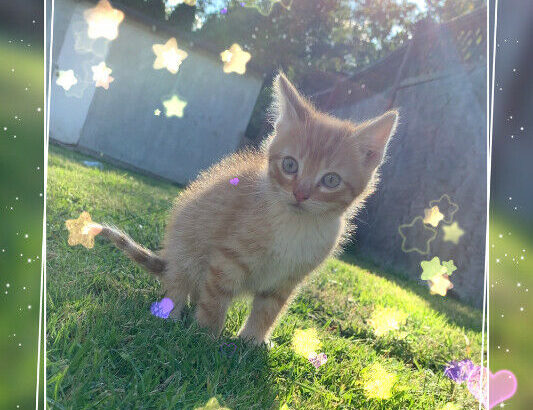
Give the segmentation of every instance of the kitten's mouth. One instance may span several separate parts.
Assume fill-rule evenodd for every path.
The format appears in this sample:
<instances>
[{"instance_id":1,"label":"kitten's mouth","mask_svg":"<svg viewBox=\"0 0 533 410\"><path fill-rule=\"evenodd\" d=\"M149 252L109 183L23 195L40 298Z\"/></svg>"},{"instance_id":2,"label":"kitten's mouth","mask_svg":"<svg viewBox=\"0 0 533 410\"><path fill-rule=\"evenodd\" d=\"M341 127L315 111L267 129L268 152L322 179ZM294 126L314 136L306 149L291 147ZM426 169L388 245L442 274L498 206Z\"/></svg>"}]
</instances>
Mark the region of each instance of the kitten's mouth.
<instances>
[{"instance_id":1,"label":"kitten's mouth","mask_svg":"<svg viewBox=\"0 0 533 410\"><path fill-rule=\"evenodd\" d=\"M289 204L291 207L293 209L299 212L301 212L305 210L303 206L300 203L296 202L298 203L289 202Z\"/></svg>"}]
</instances>

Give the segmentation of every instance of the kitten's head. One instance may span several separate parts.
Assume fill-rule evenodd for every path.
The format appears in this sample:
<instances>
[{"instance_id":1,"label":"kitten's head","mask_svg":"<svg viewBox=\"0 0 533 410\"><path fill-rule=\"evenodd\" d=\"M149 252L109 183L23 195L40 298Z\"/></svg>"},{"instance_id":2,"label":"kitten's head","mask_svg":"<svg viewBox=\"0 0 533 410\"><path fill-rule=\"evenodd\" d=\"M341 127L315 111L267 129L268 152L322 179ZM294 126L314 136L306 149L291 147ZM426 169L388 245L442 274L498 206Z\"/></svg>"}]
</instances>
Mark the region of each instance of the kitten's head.
<instances>
[{"instance_id":1,"label":"kitten's head","mask_svg":"<svg viewBox=\"0 0 533 410\"><path fill-rule=\"evenodd\" d=\"M264 146L268 153L269 164L268 175L272 188L281 195L281 201L296 212L322 213L329 212L343 212L357 200L362 201L373 191L376 180L376 172L383 160L389 138L394 134L398 120L398 111L389 111L381 116L360 124L338 119L318 111L306 100L300 94L281 72L274 81L274 133L266 142Z\"/></svg>"}]
</instances>

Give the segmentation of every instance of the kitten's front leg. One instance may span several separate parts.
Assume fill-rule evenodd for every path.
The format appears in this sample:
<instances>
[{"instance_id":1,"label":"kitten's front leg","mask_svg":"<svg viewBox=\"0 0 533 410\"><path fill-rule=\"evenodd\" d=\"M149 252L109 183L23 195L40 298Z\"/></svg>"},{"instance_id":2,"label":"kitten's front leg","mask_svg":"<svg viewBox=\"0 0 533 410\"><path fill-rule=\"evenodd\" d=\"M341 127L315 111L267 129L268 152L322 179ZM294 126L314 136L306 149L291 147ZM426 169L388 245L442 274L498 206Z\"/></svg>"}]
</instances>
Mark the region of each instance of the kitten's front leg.
<instances>
[{"instance_id":1,"label":"kitten's front leg","mask_svg":"<svg viewBox=\"0 0 533 410\"><path fill-rule=\"evenodd\" d=\"M266 293L266 292L256 294L254 298L251 313L244 326L239 333L239 337L246 339L250 339L255 344L262 344L269 336L273 329L273 325L276 320L282 313L292 292L292 289L283 289Z\"/></svg>"}]
</instances>

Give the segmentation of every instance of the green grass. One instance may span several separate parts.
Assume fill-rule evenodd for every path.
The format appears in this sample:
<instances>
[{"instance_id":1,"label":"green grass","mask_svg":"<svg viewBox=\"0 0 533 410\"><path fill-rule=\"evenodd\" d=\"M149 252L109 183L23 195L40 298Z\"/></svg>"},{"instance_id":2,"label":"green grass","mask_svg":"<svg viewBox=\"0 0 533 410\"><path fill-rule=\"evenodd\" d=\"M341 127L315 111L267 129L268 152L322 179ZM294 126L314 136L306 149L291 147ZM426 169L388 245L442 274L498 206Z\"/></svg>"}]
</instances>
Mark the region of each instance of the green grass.
<instances>
[{"instance_id":1,"label":"green grass","mask_svg":"<svg viewBox=\"0 0 533 410\"><path fill-rule=\"evenodd\" d=\"M332 259L309 281L273 333L274 346L269 350L244 345L234 337L249 311L248 300L237 300L230 310L223 336L216 342L195 325L190 311L183 323L154 318L149 312L151 303L161 298L159 283L98 237L94 249L68 246L65 220L78 217L82 211L88 211L95 221L115 223L148 248L157 248L162 238L165 222L172 200L179 192L179 188L106 165L102 171L81 165L82 156L51 146L48 173L48 328L48 400L51 408L162 408L191 409L204 406L215 395L221 404L232 409L277 409L285 403L292 409L364 408L369 409L435 409L451 402L462 408L478 408L474 400L463 385L457 385L442 375L444 364L449 360L467 358L479 363L481 313L452 300L429 295L427 289L347 257L344 261ZM303 357L297 355L290 346L295 329L316 328L329 362L317 370ZM391 307L409 314L401 329L381 337L375 335L367 319L377 307ZM389 400L373 398L366 389L368 368L380 364L395 380ZM231 358L220 353L219 345L230 341L237 343L236 353Z\"/></svg>"}]
</instances>

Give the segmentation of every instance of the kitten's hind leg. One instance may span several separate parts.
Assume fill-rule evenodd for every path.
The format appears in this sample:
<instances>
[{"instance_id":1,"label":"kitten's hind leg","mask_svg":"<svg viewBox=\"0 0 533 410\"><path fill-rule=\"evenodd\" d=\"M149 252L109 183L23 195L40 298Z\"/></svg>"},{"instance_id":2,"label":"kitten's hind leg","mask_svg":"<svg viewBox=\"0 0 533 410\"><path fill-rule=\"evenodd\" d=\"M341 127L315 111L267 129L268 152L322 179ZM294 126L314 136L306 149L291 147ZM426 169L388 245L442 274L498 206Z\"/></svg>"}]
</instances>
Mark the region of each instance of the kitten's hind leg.
<instances>
[{"instance_id":1,"label":"kitten's hind leg","mask_svg":"<svg viewBox=\"0 0 533 410\"><path fill-rule=\"evenodd\" d=\"M189 292L189 288L188 284L186 280L178 280L180 281L174 282L170 285L165 286L166 288L165 297L169 298L174 302L174 307L169 316L172 320L177 320L181 319L182 311L185 306Z\"/></svg>"},{"instance_id":2,"label":"kitten's hind leg","mask_svg":"<svg viewBox=\"0 0 533 410\"><path fill-rule=\"evenodd\" d=\"M214 336L219 336L223 328L225 321L227 311L233 297L233 292L224 286L223 272L216 268L210 266L209 271L204 281L200 285L195 317L200 326L208 328Z\"/></svg>"}]
</instances>

